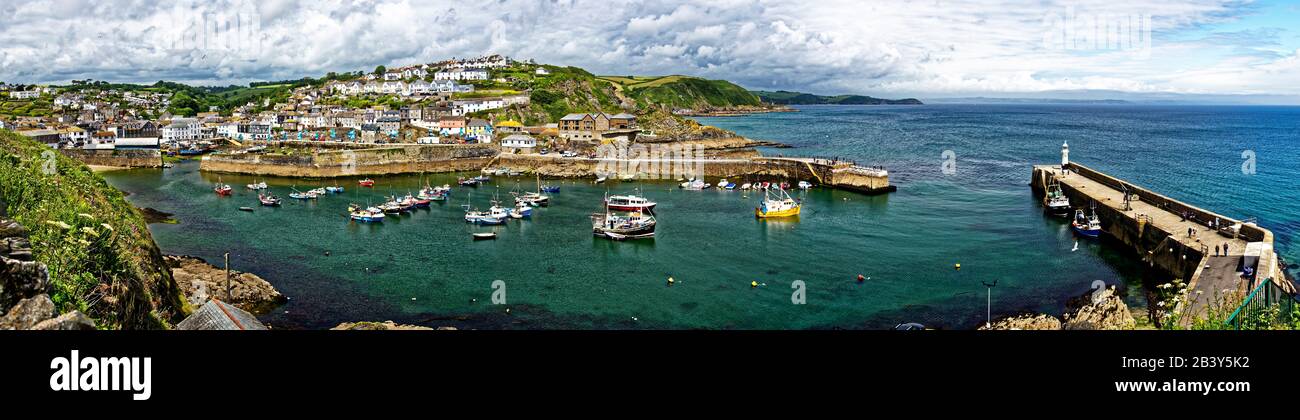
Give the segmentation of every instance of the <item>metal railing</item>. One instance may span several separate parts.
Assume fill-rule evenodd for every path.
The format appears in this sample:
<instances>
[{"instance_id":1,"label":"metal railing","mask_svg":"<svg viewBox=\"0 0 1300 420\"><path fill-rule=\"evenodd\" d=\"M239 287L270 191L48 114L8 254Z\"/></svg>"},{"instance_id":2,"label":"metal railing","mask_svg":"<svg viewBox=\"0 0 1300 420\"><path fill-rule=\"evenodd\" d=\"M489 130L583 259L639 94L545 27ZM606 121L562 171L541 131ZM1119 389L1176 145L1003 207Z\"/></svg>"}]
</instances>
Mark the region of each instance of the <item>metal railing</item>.
<instances>
[{"instance_id":1,"label":"metal railing","mask_svg":"<svg viewBox=\"0 0 1300 420\"><path fill-rule=\"evenodd\" d=\"M1300 318L1300 301L1295 296L1288 293L1269 278L1260 282L1245 299L1242 303L1228 318L1224 323L1227 328L1237 330L1249 330L1279 328L1291 328Z\"/></svg>"}]
</instances>

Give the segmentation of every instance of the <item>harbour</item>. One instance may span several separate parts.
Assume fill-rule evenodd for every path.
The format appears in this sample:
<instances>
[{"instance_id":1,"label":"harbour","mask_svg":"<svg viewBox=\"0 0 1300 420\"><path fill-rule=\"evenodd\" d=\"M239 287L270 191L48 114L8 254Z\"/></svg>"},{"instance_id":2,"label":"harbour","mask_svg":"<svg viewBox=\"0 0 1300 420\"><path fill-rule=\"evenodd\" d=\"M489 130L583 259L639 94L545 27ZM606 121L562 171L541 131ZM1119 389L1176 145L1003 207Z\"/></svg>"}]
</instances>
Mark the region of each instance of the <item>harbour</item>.
<instances>
[{"instance_id":1,"label":"harbour","mask_svg":"<svg viewBox=\"0 0 1300 420\"><path fill-rule=\"evenodd\" d=\"M984 280L1000 280L992 295L993 318L1026 312L1059 313L1065 300L1088 292L1096 279L1115 287L1137 317L1145 316L1154 286L1180 277L1166 269L1150 265L1139 252L1110 237L1080 241L1066 219L1044 216L1041 201L1027 188L1035 165L1059 159L1059 140L1044 138L1005 152L969 145L958 169L965 177L950 178L941 172L938 158L927 163L906 146L877 141L855 153L816 145L817 134L801 138L775 136L752 121L823 119L844 113L867 115L884 122L919 112L958 116L951 123L963 124L972 107L894 110L809 107L802 112L726 118L727 128L759 138L772 138L804 148L800 153L845 156L889 165L890 181L904 184L897 192L880 196L821 186L790 192L805 205L797 219L756 219L757 193L738 190L687 191L675 180L610 178L599 185L590 178L542 178L542 183L560 186L547 208L536 208L530 218L490 227L465 223L462 203L486 209L495 194L509 203L511 191L536 189L534 175L498 176L477 188L458 187L456 179L477 176L482 165L528 172L528 164L481 161L465 172L318 178L282 177L199 171L200 162L183 162L173 169L114 172L107 179L130 194L132 203L176 213L179 225L150 225L164 250L212 259L230 250L239 269L262 274L292 300L262 318L272 326L319 328L359 319L388 319L411 324L473 328L886 328L913 321L935 328L972 328L984 322ZM619 241L592 237L590 218L610 195L639 194L654 202L658 226L653 240ZM425 184L454 186L449 202L374 224L348 222L347 204L378 204L390 196L418 192ZM211 185L219 179L234 185L264 181L281 197L292 187L348 186L344 194L248 213L236 209L256 203L256 196L238 190L228 202L211 193ZM1001 121L1079 111L1070 107L1009 107L980 113L980 118ZM1064 131L1080 159L1105 161L1110 156L1075 133ZM511 311L487 303L492 280L506 281ZM809 306L790 305L790 283L803 279L809 287ZM1131 183L1178 187L1140 174ZM494 232L494 240L475 241L472 232ZM374 190L354 187L362 177L374 180ZM1023 164L994 164L1002 153ZM737 185L761 180L729 177ZM791 152L787 149L770 149L765 156ZM1258 179L1266 182L1273 176L1265 170ZM917 132L943 132L918 125ZM862 144L848 137L846 148ZM1229 205L1226 214L1243 212ZM222 237L220 243L200 239Z\"/></svg>"}]
</instances>

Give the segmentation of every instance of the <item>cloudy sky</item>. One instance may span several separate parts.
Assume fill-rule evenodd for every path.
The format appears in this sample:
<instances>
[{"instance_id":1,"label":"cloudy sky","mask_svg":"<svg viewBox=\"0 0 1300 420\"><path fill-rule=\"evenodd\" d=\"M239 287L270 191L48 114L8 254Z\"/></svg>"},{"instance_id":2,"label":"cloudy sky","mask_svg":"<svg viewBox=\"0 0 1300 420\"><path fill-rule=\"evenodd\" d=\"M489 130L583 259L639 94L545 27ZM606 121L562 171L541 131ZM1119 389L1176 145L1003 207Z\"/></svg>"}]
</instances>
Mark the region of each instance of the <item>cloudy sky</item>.
<instances>
[{"instance_id":1,"label":"cloudy sky","mask_svg":"<svg viewBox=\"0 0 1300 420\"><path fill-rule=\"evenodd\" d=\"M82 0L0 0L0 81L31 83L91 79L130 82L172 80L204 84L224 84L318 76L330 71L350 71L496 53L553 64L579 66L600 74L639 75L682 74L731 80L753 89L785 89L827 94L854 93L888 97L1059 96L1092 92L1123 96L1253 97L1300 104L1300 1L1138 0L1027 1L759 0L676 1L558 0L439 1L435 0L96 1Z\"/></svg>"}]
</instances>

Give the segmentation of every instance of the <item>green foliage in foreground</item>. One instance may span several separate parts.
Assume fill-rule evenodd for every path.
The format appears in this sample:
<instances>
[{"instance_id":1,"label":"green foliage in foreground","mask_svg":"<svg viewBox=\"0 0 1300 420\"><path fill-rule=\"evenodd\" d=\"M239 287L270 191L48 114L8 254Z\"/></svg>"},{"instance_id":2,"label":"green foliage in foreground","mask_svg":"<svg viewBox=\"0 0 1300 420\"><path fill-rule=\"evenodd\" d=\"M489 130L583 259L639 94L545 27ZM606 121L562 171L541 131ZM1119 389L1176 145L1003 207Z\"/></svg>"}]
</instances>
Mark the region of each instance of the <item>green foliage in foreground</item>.
<instances>
[{"instance_id":1,"label":"green foliage in foreground","mask_svg":"<svg viewBox=\"0 0 1300 420\"><path fill-rule=\"evenodd\" d=\"M84 165L34 141L6 130L0 130L0 199L4 202L5 212L28 229L35 259L47 265L53 286L51 297L60 313L78 309L94 319L101 328L120 329L166 328L169 321L186 312L184 301L141 215L119 192Z\"/></svg>"}]
</instances>

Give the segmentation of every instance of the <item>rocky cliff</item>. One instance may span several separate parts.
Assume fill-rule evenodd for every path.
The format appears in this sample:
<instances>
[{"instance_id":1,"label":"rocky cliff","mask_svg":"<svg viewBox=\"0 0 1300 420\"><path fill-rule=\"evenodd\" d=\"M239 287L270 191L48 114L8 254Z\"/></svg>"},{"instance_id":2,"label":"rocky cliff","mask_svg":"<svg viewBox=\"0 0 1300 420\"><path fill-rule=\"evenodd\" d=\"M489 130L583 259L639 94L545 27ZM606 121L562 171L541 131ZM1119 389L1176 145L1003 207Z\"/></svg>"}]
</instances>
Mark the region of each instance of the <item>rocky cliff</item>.
<instances>
[{"instance_id":1,"label":"rocky cliff","mask_svg":"<svg viewBox=\"0 0 1300 420\"><path fill-rule=\"evenodd\" d=\"M0 208L27 231L25 240L30 249L19 253L23 256L30 255L30 261L44 264L49 285L45 290L57 313L79 313L94 320L101 329L149 329L166 328L183 317L187 311L183 298L141 214L124 199L123 195L84 165L26 137L0 130Z\"/></svg>"}]
</instances>

